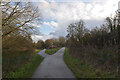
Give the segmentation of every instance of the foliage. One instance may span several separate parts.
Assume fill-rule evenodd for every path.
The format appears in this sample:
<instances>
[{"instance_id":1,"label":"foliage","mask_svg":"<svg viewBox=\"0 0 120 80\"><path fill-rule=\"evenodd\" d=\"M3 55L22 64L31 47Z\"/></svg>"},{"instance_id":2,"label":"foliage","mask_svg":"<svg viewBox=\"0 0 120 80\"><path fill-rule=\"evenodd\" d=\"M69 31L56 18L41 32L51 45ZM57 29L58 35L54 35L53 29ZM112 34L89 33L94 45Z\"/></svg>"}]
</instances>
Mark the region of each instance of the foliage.
<instances>
[{"instance_id":1,"label":"foliage","mask_svg":"<svg viewBox=\"0 0 120 80\"><path fill-rule=\"evenodd\" d=\"M48 49L44 52L46 53L50 55L51 55L57 52L60 48L56 48L52 49Z\"/></svg>"},{"instance_id":2,"label":"foliage","mask_svg":"<svg viewBox=\"0 0 120 80\"><path fill-rule=\"evenodd\" d=\"M68 50L68 48L66 48L65 51L64 56L64 60L68 67L70 68L77 78L113 78L116 77L109 72L106 72L99 69L97 69L90 65L86 64L79 59L74 56L72 56Z\"/></svg>"},{"instance_id":3,"label":"foliage","mask_svg":"<svg viewBox=\"0 0 120 80\"><path fill-rule=\"evenodd\" d=\"M31 60L33 51L34 51L33 46L33 42L31 38L31 34L36 33L38 33L37 29L29 24L34 22L36 19L40 19L41 22L41 16L37 14L37 8L33 7L33 5L29 2L14 2L10 1L4 2L4 0L1 4L2 12L2 29L3 33L2 38L2 49L3 53L2 57L2 61L3 67L2 65L3 75L4 78L6 74L7 75L11 72L15 72L18 68L22 67L22 66Z\"/></svg>"},{"instance_id":4,"label":"foliage","mask_svg":"<svg viewBox=\"0 0 120 80\"><path fill-rule=\"evenodd\" d=\"M91 30L87 30L84 25L84 22L81 20L78 22L70 24L67 29L68 33L67 38L67 47L68 47L70 52L72 53L69 53L77 57L82 61L87 64L90 64L99 69L101 69L109 72L113 72L115 75L117 72L116 73L117 69L117 59L118 61L117 55L118 39L117 24L113 21L116 19L108 17L107 17L104 24L99 28L97 27Z\"/></svg>"},{"instance_id":5,"label":"foliage","mask_svg":"<svg viewBox=\"0 0 120 80\"><path fill-rule=\"evenodd\" d=\"M65 46L65 37L61 36L57 39L56 38L48 39L44 42L44 47L48 49L56 48Z\"/></svg>"},{"instance_id":6,"label":"foliage","mask_svg":"<svg viewBox=\"0 0 120 80\"><path fill-rule=\"evenodd\" d=\"M24 64L20 67L14 71L13 71L8 74L3 76L3 78L30 78L35 70L41 62L43 59L40 55L37 54L38 51L41 51L39 50L37 51L33 54L32 55L30 60L25 64ZM26 56L28 55L23 55ZM24 54L25 54L25 53L24 52ZM22 57L23 57L23 56L22 55ZM12 66L13 66L13 65L12 64Z\"/></svg>"},{"instance_id":7,"label":"foliage","mask_svg":"<svg viewBox=\"0 0 120 80\"><path fill-rule=\"evenodd\" d=\"M36 44L36 48L39 49L44 49L45 48L45 44L43 40L39 40Z\"/></svg>"},{"instance_id":8,"label":"foliage","mask_svg":"<svg viewBox=\"0 0 120 80\"><path fill-rule=\"evenodd\" d=\"M63 48L65 45L65 37L61 36L59 38L59 43Z\"/></svg>"}]
</instances>

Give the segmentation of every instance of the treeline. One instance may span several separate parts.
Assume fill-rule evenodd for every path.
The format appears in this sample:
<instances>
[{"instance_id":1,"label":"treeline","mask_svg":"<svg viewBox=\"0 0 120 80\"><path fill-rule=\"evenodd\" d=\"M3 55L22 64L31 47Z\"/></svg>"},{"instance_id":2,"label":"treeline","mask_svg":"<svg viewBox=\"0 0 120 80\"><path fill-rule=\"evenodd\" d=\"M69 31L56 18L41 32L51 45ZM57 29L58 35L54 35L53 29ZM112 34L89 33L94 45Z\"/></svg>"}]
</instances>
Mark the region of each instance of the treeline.
<instances>
[{"instance_id":1,"label":"treeline","mask_svg":"<svg viewBox=\"0 0 120 80\"><path fill-rule=\"evenodd\" d=\"M116 75L118 70L118 39L118 30L117 26L119 22L118 21L115 16L113 19L112 17L108 17L105 19L105 23L103 24L99 27L93 28L95 29L89 30L87 29L84 24L85 24L83 20L81 20L78 22L70 24L67 29L68 33L67 38L67 47L69 48L69 52L73 55L78 58L83 62L86 64L89 64L93 66L97 69L101 69L102 71L106 71Z\"/></svg>"},{"instance_id":2,"label":"treeline","mask_svg":"<svg viewBox=\"0 0 120 80\"><path fill-rule=\"evenodd\" d=\"M43 48L49 49L53 48L64 47L66 42L65 37L61 36L57 39L58 38L48 39L46 41L40 40L36 43L34 43L34 47L37 49L45 49Z\"/></svg>"},{"instance_id":3,"label":"treeline","mask_svg":"<svg viewBox=\"0 0 120 80\"><path fill-rule=\"evenodd\" d=\"M31 3L29 2L11 2L7 1L9 2L3 2L1 3L2 13L2 33L3 31L2 40L2 70L3 74L2 72L3 77L5 77L5 75L9 74L9 72L13 71L13 72L15 71L26 63L31 59L33 51L34 51L33 45L34 45L32 40L31 38L31 34L34 34L32 33L37 32L37 29L34 27L30 25L28 25L29 22L33 22L37 19L41 20L41 18L39 14L38 16L38 12L37 8L33 7Z\"/></svg>"}]
</instances>

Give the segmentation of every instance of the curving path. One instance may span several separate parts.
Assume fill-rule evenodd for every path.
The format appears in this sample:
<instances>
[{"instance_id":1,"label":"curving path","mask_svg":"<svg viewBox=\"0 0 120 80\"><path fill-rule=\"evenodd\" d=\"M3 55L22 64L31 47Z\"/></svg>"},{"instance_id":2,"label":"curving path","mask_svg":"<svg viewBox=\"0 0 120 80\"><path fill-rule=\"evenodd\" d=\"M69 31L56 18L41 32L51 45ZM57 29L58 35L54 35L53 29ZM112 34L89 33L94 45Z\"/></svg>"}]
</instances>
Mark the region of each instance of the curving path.
<instances>
[{"instance_id":1,"label":"curving path","mask_svg":"<svg viewBox=\"0 0 120 80\"><path fill-rule=\"evenodd\" d=\"M38 54L43 57L45 58L46 57L50 55L48 54L46 54L45 51L46 49L43 50L38 53Z\"/></svg>"},{"instance_id":2,"label":"curving path","mask_svg":"<svg viewBox=\"0 0 120 80\"><path fill-rule=\"evenodd\" d=\"M64 62L63 57L64 52L65 48L64 46L63 48L62 48L59 50L54 54L53 55L49 55L45 56L45 59L43 61L36 70L32 76L32 78L75 78L74 74L72 72L66 65ZM46 53L44 52L45 50L41 53L38 54L43 55L43 53Z\"/></svg>"}]
</instances>

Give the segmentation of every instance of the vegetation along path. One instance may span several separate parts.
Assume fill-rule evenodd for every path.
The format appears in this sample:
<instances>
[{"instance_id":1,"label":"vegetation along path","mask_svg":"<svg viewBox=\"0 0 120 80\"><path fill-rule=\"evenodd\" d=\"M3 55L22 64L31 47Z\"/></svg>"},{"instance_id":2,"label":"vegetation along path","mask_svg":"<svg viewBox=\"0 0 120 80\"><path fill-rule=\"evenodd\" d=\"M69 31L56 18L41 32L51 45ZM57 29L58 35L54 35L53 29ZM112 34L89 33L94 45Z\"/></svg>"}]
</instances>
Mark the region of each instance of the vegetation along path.
<instances>
[{"instance_id":1,"label":"vegetation along path","mask_svg":"<svg viewBox=\"0 0 120 80\"><path fill-rule=\"evenodd\" d=\"M75 78L74 74L72 72L66 65L64 62L63 57L64 52L65 48L64 46L63 48L62 48L55 53L56 54L46 56L42 63L41 63L34 73L32 77L33 78Z\"/></svg>"}]
</instances>

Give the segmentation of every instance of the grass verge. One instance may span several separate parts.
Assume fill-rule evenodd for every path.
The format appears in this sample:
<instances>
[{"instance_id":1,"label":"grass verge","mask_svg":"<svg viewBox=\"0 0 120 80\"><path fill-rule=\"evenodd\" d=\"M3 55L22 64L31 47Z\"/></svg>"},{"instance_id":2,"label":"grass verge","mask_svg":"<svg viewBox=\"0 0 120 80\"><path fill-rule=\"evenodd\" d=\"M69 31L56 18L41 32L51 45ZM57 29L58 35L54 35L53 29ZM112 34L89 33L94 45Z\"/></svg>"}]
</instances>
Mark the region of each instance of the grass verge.
<instances>
[{"instance_id":1,"label":"grass verge","mask_svg":"<svg viewBox=\"0 0 120 80\"><path fill-rule=\"evenodd\" d=\"M89 65L83 63L78 59L74 57L70 54L69 53L68 48L65 49L64 60L65 62L69 68L70 68L77 78L113 78L116 76L109 74L111 73L101 71L100 69L96 69Z\"/></svg>"},{"instance_id":2,"label":"grass verge","mask_svg":"<svg viewBox=\"0 0 120 80\"><path fill-rule=\"evenodd\" d=\"M57 52L60 48L56 48L52 49L48 49L44 52L46 53L50 55L51 55Z\"/></svg>"},{"instance_id":3,"label":"grass verge","mask_svg":"<svg viewBox=\"0 0 120 80\"><path fill-rule=\"evenodd\" d=\"M31 59L28 63L23 65L22 67L17 70L13 72L10 72L8 76L7 74L4 78L30 78L35 70L39 65L42 61L43 59L44 58L37 54L39 51L41 51L41 50L37 50L37 52L36 50L34 54L32 54L32 58Z\"/></svg>"}]
</instances>

